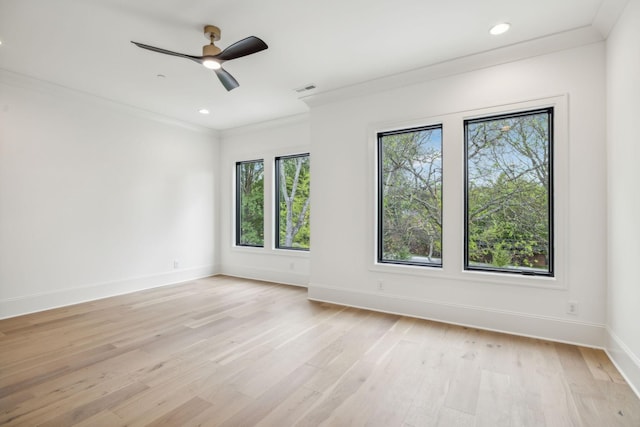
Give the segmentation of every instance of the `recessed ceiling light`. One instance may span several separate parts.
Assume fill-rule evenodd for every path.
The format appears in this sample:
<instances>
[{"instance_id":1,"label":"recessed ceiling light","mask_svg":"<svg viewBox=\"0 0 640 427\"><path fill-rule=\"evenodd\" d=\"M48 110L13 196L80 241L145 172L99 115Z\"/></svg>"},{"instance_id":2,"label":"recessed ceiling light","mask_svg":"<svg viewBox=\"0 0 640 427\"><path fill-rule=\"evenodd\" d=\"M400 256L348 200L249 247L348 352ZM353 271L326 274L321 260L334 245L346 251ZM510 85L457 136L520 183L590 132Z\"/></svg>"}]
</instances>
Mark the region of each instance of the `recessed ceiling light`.
<instances>
[{"instance_id":1,"label":"recessed ceiling light","mask_svg":"<svg viewBox=\"0 0 640 427\"><path fill-rule=\"evenodd\" d=\"M211 112L207 109L203 109L205 108L198 110L199 113L205 115L207 115Z\"/></svg>"},{"instance_id":2,"label":"recessed ceiling light","mask_svg":"<svg viewBox=\"0 0 640 427\"><path fill-rule=\"evenodd\" d=\"M510 27L510 23L499 23L492 27L489 31L491 35L499 35L504 33L508 31Z\"/></svg>"}]
</instances>

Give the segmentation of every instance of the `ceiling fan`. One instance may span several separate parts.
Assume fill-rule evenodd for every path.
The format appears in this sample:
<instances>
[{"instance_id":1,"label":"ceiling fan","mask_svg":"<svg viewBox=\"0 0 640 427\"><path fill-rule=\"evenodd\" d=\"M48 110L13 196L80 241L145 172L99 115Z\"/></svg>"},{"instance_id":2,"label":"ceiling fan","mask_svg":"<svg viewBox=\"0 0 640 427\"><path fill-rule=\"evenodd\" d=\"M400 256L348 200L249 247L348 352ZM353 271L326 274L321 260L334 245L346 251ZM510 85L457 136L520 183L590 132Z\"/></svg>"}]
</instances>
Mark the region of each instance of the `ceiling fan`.
<instances>
[{"instance_id":1,"label":"ceiling fan","mask_svg":"<svg viewBox=\"0 0 640 427\"><path fill-rule=\"evenodd\" d=\"M259 38L254 36L250 36L235 43L222 50L213 43L219 40L221 32L218 27L211 25L206 25L204 28L205 37L210 40L210 44L203 46L203 56L194 56L175 52L132 41L132 43L141 48L164 54L185 58L201 64L205 67L213 70L224 87L229 91L239 86L238 82L232 75L222 68L222 64L227 61L259 52L268 48L267 44Z\"/></svg>"}]
</instances>

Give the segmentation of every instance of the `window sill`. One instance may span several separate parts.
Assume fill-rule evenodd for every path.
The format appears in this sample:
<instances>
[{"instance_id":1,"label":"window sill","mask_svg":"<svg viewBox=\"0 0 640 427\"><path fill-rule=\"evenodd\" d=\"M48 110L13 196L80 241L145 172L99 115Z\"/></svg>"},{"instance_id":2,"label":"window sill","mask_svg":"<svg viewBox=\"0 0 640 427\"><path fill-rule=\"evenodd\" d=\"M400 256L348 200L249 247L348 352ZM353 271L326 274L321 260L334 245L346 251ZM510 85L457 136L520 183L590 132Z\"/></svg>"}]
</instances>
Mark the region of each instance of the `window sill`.
<instances>
[{"instance_id":1,"label":"window sill","mask_svg":"<svg viewBox=\"0 0 640 427\"><path fill-rule=\"evenodd\" d=\"M524 276L513 274L505 274L492 272L478 271L462 271L444 267L421 266L378 263L377 262L372 264L369 270L373 272L418 277L463 283L472 283L496 285L541 288L551 290L567 290L566 281L559 280L558 277L538 276Z\"/></svg>"},{"instance_id":2,"label":"window sill","mask_svg":"<svg viewBox=\"0 0 640 427\"><path fill-rule=\"evenodd\" d=\"M310 251L297 250L293 249L281 249L262 247L253 247L232 245L231 250L234 252L249 254L271 256L284 256L289 257L310 258Z\"/></svg>"}]
</instances>

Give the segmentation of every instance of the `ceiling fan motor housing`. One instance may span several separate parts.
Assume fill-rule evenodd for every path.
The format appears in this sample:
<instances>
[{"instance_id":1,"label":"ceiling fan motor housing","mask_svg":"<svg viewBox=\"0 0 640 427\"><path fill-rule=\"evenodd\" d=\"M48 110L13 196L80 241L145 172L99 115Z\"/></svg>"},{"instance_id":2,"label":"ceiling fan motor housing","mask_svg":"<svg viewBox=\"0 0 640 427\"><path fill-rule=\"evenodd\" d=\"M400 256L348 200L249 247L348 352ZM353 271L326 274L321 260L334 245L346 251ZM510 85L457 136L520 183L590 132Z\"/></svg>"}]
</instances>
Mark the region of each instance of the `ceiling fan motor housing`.
<instances>
[{"instance_id":1,"label":"ceiling fan motor housing","mask_svg":"<svg viewBox=\"0 0 640 427\"><path fill-rule=\"evenodd\" d=\"M203 46L203 55L201 56L214 56L218 55L221 51L221 49L213 44L211 44Z\"/></svg>"},{"instance_id":2,"label":"ceiling fan motor housing","mask_svg":"<svg viewBox=\"0 0 640 427\"><path fill-rule=\"evenodd\" d=\"M211 25L206 25L204 28L205 37L210 40L210 44L203 46L203 56L215 56L222 52L220 48L214 45L214 41L220 41L221 31L218 27Z\"/></svg>"},{"instance_id":3,"label":"ceiling fan motor housing","mask_svg":"<svg viewBox=\"0 0 640 427\"><path fill-rule=\"evenodd\" d=\"M210 25L206 25L204 28L204 32L205 36L208 40L215 41L216 41L220 40L221 34L221 29L216 26Z\"/></svg>"}]
</instances>

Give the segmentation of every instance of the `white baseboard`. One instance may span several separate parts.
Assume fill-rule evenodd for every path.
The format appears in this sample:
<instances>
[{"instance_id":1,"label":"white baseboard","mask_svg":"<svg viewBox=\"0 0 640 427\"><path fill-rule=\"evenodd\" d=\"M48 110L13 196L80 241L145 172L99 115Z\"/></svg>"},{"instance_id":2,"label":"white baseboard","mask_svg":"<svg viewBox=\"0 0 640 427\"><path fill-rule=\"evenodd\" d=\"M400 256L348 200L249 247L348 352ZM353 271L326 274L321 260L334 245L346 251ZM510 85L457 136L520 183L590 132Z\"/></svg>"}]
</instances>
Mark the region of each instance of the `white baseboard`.
<instances>
[{"instance_id":1,"label":"white baseboard","mask_svg":"<svg viewBox=\"0 0 640 427\"><path fill-rule=\"evenodd\" d=\"M390 313L499 332L597 348L603 348L605 343L605 326L594 323L571 321L565 319L533 315L481 307L447 303L387 294L345 289L314 284L310 284L308 294L310 300L320 301Z\"/></svg>"},{"instance_id":2,"label":"white baseboard","mask_svg":"<svg viewBox=\"0 0 640 427\"><path fill-rule=\"evenodd\" d=\"M210 276L219 273L219 266L213 265L184 269L144 276L88 285L76 288L63 289L55 291L0 300L0 319L12 317L85 302L138 291L151 288L159 287Z\"/></svg>"},{"instance_id":3,"label":"white baseboard","mask_svg":"<svg viewBox=\"0 0 640 427\"><path fill-rule=\"evenodd\" d=\"M606 352L617 368L638 397L640 399L640 357L634 354L628 346L612 331L607 327L606 331L607 337Z\"/></svg>"},{"instance_id":4,"label":"white baseboard","mask_svg":"<svg viewBox=\"0 0 640 427\"><path fill-rule=\"evenodd\" d=\"M220 274L246 279L256 280L303 287L308 287L309 281L309 274L293 272L288 272L280 270L259 268L244 266L223 265Z\"/></svg>"}]
</instances>

